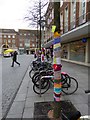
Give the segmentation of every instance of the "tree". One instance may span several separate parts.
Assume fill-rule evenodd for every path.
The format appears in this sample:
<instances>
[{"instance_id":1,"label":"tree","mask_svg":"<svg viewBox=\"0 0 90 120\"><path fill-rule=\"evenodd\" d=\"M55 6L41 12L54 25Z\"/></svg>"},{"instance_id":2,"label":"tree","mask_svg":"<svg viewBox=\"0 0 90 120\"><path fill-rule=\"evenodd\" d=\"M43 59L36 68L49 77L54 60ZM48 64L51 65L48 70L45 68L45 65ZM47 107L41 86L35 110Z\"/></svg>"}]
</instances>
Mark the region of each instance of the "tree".
<instances>
[{"instance_id":1,"label":"tree","mask_svg":"<svg viewBox=\"0 0 90 120\"><path fill-rule=\"evenodd\" d=\"M40 46L38 46L41 51L41 31L42 25L41 27L42 21L43 20L46 10L45 8L48 3L49 2L44 1L46 2L42 2L41 0L38 1L34 1L34 5L28 9L28 12L24 18L26 21L29 21L29 26L36 28L37 28L37 40L39 37L38 45ZM39 32L38 34L38 27L40 31Z\"/></svg>"}]
</instances>

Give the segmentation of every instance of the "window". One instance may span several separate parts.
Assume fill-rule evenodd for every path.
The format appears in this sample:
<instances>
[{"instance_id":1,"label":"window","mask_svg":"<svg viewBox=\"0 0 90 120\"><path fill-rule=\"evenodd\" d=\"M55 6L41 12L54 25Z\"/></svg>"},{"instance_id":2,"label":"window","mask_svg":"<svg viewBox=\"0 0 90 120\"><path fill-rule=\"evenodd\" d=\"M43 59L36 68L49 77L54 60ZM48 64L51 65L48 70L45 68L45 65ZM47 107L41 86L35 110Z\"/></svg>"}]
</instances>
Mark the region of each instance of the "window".
<instances>
[{"instance_id":1,"label":"window","mask_svg":"<svg viewBox=\"0 0 90 120\"><path fill-rule=\"evenodd\" d=\"M4 39L5 38L8 36L4 35Z\"/></svg>"},{"instance_id":2,"label":"window","mask_svg":"<svg viewBox=\"0 0 90 120\"><path fill-rule=\"evenodd\" d=\"M62 8L63 2L63 0L61 0L60 8L61 6Z\"/></svg>"},{"instance_id":3,"label":"window","mask_svg":"<svg viewBox=\"0 0 90 120\"><path fill-rule=\"evenodd\" d=\"M24 44L20 43L20 47L24 46L22 45Z\"/></svg>"},{"instance_id":4,"label":"window","mask_svg":"<svg viewBox=\"0 0 90 120\"><path fill-rule=\"evenodd\" d=\"M34 34L31 35L34 36Z\"/></svg>"},{"instance_id":5,"label":"window","mask_svg":"<svg viewBox=\"0 0 90 120\"><path fill-rule=\"evenodd\" d=\"M8 34L8 38L11 38L10 34L9 36Z\"/></svg>"},{"instance_id":6,"label":"window","mask_svg":"<svg viewBox=\"0 0 90 120\"><path fill-rule=\"evenodd\" d=\"M15 38L15 35L13 35L12 38Z\"/></svg>"},{"instance_id":7,"label":"window","mask_svg":"<svg viewBox=\"0 0 90 120\"><path fill-rule=\"evenodd\" d=\"M62 53L61 57L67 59L68 55L68 47L65 43L65 45L62 45Z\"/></svg>"},{"instance_id":8,"label":"window","mask_svg":"<svg viewBox=\"0 0 90 120\"><path fill-rule=\"evenodd\" d=\"M83 0L82 3L82 15L83 19L85 19L86 7L86 5L85 0Z\"/></svg>"},{"instance_id":9,"label":"window","mask_svg":"<svg viewBox=\"0 0 90 120\"><path fill-rule=\"evenodd\" d=\"M35 47L35 44L33 42L32 47Z\"/></svg>"},{"instance_id":10,"label":"window","mask_svg":"<svg viewBox=\"0 0 90 120\"><path fill-rule=\"evenodd\" d=\"M19 41L24 41L21 39L19 39Z\"/></svg>"},{"instance_id":11,"label":"window","mask_svg":"<svg viewBox=\"0 0 90 120\"><path fill-rule=\"evenodd\" d=\"M52 19L54 19L54 9L52 9Z\"/></svg>"},{"instance_id":12,"label":"window","mask_svg":"<svg viewBox=\"0 0 90 120\"><path fill-rule=\"evenodd\" d=\"M61 34L63 34L63 14L61 12L60 17L61 29L60 27L61 31L62 29Z\"/></svg>"},{"instance_id":13,"label":"window","mask_svg":"<svg viewBox=\"0 0 90 120\"><path fill-rule=\"evenodd\" d=\"M64 31L67 32L68 30L68 7L66 7L65 10L65 18Z\"/></svg>"},{"instance_id":14,"label":"window","mask_svg":"<svg viewBox=\"0 0 90 120\"><path fill-rule=\"evenodd\" d=\"M85 22L86 22L86 0L81 0L83 1L78 4L80 5L79 8L80 8L79 11L79 24L81 24Z\"/></svg>"},{"instance_id":15,"label":"window","mask_svg":"<svg viewBox=\"0 0 90 120\"><path fill-rule=\"evenodd\" d=\"M27 34L30 36L30 33Z\"/></svg>"},{"instance_id":16,"label":"window","mask_svg":"<svg viewBox=\"0 0 90 120\"><path fill-rule=\"evenodd\" d=\"M76 17L76 0L72 0L71 5L71 29L75 27Z\"/></svg>"},{"instance_id":17,"label":"window","mask_svg":"<svg viewBox=\"0 0 90 120\"><path fill-rule=\"evenodd\" d=\"M25 43L30 43L30 41L31 40L27 39L26 38Z\"/></svg>"},{"instance_id":18,"label":"window","mask_svg":"<svg viewBox=\"0 0 90 120\"><path fill-rule=\"evenodd\" d=\"M15 39L13 39L12 42L13 43L15 44Z\"/></svg>"},{"instance_id":19,"label":"window","mask_svg":"<svg viewBox=\"0 0 90 120\"><path fill-rule=\"evenodd\" d=\"M6 39L4 39L3 42L6 43Z\"/></svg>"},{"instance_id":20,"label":"window","mask_svg":"<svg viewBox=\"0 0 90 120\"><path fill-rule=\"evenodd\" d=\"M8 43L11 43L11 40L8 40Z\"/></svg>"},{"instance_id":21,"label":"window","mask_svg":"<svg viewBox=\"0 0 90 120\"><path fill-rule=\"evenodd\" d=\"M78 42L74 42L70 43L70 59L76 61L85 62L85 51L86 43L84 43L81 41L76 41Z\"/></svg>"},{"instance_id":22,"label":"window","mask_svg":"<svg viewBox=\"0 0 90 120\"><path fill-rule=\"evenodd\" d=\"M15 46L16 48L15 44L12 44L13 49Z\"/></svg>"}]
</instances>

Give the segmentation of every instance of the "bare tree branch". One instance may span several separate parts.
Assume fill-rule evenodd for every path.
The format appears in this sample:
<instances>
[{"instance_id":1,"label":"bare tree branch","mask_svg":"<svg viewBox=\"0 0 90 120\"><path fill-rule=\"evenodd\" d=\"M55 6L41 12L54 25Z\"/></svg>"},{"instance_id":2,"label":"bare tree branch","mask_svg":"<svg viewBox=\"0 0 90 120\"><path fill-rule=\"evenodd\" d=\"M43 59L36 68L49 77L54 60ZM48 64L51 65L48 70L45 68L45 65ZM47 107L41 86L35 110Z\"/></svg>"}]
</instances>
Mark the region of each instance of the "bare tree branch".
<instances>
[{"instance_id":1,"label":"bare tree branch","mask_svg":"<svg viewBox=\"0 0 90 120\"><path fill-rule=\"evenodd\" d=\"M24 19L27 23L27 20L29 22L29 26L35 25L37 27L38 24L39 26L40 16L40 8L41 10L41 19L43 19L45 13L44 8L48 3L48 2L43 3L45 2L41 2L41 9L39 5L40 3L40 1L36 1L35 3L34 1L34 6L30 7L29 8L27 11L27 13L24 18Z\"/></svg>"}]
</instances>

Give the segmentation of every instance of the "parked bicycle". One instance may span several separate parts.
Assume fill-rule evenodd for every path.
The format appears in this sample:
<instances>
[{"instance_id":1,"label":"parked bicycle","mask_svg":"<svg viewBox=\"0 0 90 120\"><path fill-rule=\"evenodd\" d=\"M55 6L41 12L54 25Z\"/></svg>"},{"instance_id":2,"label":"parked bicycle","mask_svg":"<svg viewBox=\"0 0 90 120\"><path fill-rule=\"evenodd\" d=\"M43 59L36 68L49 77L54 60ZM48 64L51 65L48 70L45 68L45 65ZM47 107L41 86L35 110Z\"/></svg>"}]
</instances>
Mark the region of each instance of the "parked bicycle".
<instances>
[{"instance_id":1,"label":"parked bicycle","mask_svg":"<svg viewBox=\"0 0 90 120\"><path fill-rule=\"evenodd\" d=\"M42 70L52 69L52 64L47 62L43 62L43 63L40 61L36 60L32 62L30 66L31 66L31 70L29 72L29 76L32 80L32 78L35 72L39 72L38 73Z\"/></svg>"},{"instance_id":2,"label":"parked bicycle","mask_svg":"<svg viewBox=\"0 0 90 120\"><path fill-rule=\"evenodd\" d=\"M32 62L31 67L31 71L30 69L29 75L32 80L33 84L33 89L35 93L40 94L44 94L49 89L51 84L53 85L54 81L53 83L53 76L54 78L53 73L52 64L48 62L43 62L43 65L42 62L40 60L36 59L36 60ZM76 79L72 77L68 74L65 72L61 72L61 76L62 88L62 92L63 92L68 95L70 95L76 92L78 88L78 83Z\"/></svg>"},{"instance_id":3,"label":"parked bicycle","mask_svg":"<svg viewBox=\"0 0 90 120\"><path fill-rule=\"evenodd\" d=\"M32 80L34 84L33 87L34 92L38 94L43 94L49 90L50 86L50 85L54 83L53 81L53 77L55 76L51 75L49 75L49 71L45 72L44 70L44 72L42 71L40 75L40 73L35 76L34 76ZM66 73L65 72L61 72L61 76L62 88L62 92L66 94L66 95L70 95L76 92L78 88L78 83L76 79L70 76ZM45 74L47 75L42 75L42 73ZM50 73L51 74L51 70Z\"/></svg>"}]
</instances>

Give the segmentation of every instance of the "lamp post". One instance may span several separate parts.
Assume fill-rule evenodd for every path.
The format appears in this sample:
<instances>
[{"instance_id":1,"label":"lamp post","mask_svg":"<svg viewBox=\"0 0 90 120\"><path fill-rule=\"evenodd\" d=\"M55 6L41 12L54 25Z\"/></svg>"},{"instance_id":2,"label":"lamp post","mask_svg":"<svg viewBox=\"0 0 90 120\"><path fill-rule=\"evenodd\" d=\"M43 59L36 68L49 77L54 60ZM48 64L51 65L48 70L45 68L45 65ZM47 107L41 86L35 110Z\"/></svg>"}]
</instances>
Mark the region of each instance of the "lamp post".
<instances>
[{"instance_id":1,"label":"lamp post","mask_svg":"<svg viewBox=\"0 0 90 120\"><path fill-rule=\"evenodd\" d=\"M41 20L42 32L42 39L41 43L42 51L41 57L41 61L44 62L44 29L46 20L45 22L45 20Z\"/></svg>"},{"instance_id":2,"label":"lamp post","mask_svg":"<svg viewBox=\"0 0 90 120\"><path fill-rule=\"evenodd\" d=\"M41 51L41 0L39 0L39 21L40 29L40 33L39 44L39 48Z\"/></svg>"}]
</instances>

